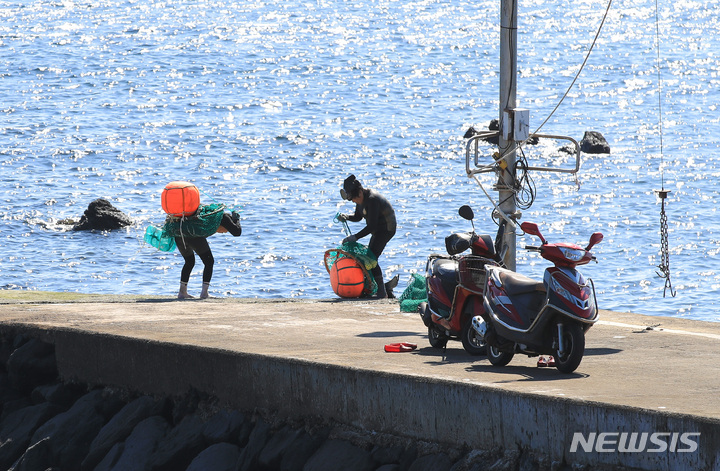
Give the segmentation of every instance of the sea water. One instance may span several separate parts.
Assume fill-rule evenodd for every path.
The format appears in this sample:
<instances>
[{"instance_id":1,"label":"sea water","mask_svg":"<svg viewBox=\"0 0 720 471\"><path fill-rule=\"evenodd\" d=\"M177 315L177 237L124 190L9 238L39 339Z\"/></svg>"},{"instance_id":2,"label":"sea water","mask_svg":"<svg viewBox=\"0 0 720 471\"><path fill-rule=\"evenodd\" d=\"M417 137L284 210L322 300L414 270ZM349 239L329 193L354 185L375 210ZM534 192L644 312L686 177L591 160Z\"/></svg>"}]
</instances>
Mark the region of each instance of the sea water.
<instances>
[{"instance_id":1,"label":"sea water","mask_svg":"<svg viewBox=\"0 0 720 471\"><path fill-rule=\"evenodd\" d=\"M241 213L243 236L215 235L209 239L216 261L210 294L224 297L333 298L323 259L324 251L337 246L345 235L334 214L354 209L338 195L343 179L351 173L393 202L400 227L380 260L386 278L400 274L399 294L415 272L423 273L428 254L444 252L444 237L471 227L456 211L467 203L475 210L477 232L495 234L491 201L465 173L465 130L486 128L499 110L499 1L450 0L267 1L169 0L50 0L46 1L0 1L0 57L0 288L161 295L175 294L183 261L178 252L163 253L142 242L146 226L163 224L160 195L167 182L186 179L201 188L203 203L221 202ZM611 154L583 155L578 175L531 171L533 192L521 220L537 222L548 241L585 244L595 230L606 236L593 250L598 261L580 269L595 282L600 308L718 321L720 226L717 213L720 129L720 26L716 10L699 1L671 2L644 0L615 0L582 74L540 133L566 135L580 141L585 131L598 131L610 142ZM518 1L518 106L530 110L531 132L551 114L581 67L608 6L602 0ZM72 232L67 220L78 220L92 200L104 196L136 222L129 228L112 231ZM529 165L571 168L572 158L557 150L564 143L541 139L540 145L523 147ZM657 273L661 260L660 205L654 189L671 190L666 204L672 296ZM539 279L548 262L522 248L539 240L528 235L518 237L518 271ZM199 261L189 283L191 293L199 293L202 265ZM492 198L495 174L478 177ZM481 148L481 163L490 163L493 147ZM363 225L350 223L356 233Z\"/></svg>"}]
</instances>

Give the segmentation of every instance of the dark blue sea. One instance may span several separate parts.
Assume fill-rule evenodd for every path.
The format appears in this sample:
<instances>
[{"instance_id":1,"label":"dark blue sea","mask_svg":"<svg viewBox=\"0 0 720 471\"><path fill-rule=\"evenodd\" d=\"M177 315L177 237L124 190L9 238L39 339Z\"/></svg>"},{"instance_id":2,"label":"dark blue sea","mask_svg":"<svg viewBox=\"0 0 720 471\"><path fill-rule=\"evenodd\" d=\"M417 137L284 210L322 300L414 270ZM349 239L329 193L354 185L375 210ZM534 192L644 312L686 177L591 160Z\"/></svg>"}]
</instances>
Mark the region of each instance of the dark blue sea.
<instances>
[{"instance_id":1,"label":"dark blue sea","mask_svg":"<svg viewBox=\"0 0 720 471\"><path fill-rule=\"evenodd\" d=\"M471 228L456 212L463 203L474 207L478 232L495 234L491 202L465 173L465 131L471 126L483 130L499 114L499 2L451 0L399 1L359 1L51 0L0 2L0 288L13 289L161 295L176 294L182 260L179 254L160 252L142 241L147 225L162 225L161 191L170 180L190 180L202 190L202 203L220 202L241 211L244 234L237 239L222 233L209 238L216 262L211 294L218 297L333 298L323 259L325 250L336 247L344 236L334 214L353 210L338 194L343 179L351 173L394 203L400 228L380 261L386 277L401 274L400 293L415 272L424 272L427 254L444 251L444 236ZM541 132L582 138L585 131L599 131L611 145L610 155L583 154L578 176L534 171L535 197L521 220L537 222L548 240L585 244L595 230L606 236L594 251L598 261L580 269L595 282L601 309L719 321L720 288L718 194L720 127L720 26L717 9L698 1L660 2L657 24L654 0L615 0L593 51L575 86ZM518 106L529 109L532 131L552 112L580 68L605 13L606 1L518 1ZM74 232L61 220L79 219L91 201L103 196L135 220L134 226L118 231ZM661 261L660 204L653 190L663 187L671 192L666 204L671 280L676 296L663 296L665 280L656 275ZM570 165L571 161L557 150L563 143L541 140L540 145L524 147L530 165ZM539 278L548 262L522 249L538 240L527 236L518 238L518 271ZM199 293L202 265L199 260L190 282L190 293ZM492 197L493 173L479 177Z\"/></svg>"}]
</instances>

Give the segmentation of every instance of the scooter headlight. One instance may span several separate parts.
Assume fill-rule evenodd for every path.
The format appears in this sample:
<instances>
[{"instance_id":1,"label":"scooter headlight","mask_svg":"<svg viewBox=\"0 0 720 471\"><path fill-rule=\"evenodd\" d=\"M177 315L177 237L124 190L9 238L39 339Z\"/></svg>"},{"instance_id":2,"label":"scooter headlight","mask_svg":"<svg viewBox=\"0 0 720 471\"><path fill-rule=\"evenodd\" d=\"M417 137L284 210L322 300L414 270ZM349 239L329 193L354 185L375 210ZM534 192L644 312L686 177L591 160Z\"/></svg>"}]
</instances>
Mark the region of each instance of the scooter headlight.
<instances>
[{"instance_id":1,"label":"scooter headlight","mask_svg":"<svg viewBox=\"0 0 720 471\"><path fill-rule=\"evenodd\" d=\"M560 251L562 252L563 256L569 260L577 262L581 260L585 254L585 251L580 249L573 249L564 247L560 247Z\"/></svg>"}]
</instances>

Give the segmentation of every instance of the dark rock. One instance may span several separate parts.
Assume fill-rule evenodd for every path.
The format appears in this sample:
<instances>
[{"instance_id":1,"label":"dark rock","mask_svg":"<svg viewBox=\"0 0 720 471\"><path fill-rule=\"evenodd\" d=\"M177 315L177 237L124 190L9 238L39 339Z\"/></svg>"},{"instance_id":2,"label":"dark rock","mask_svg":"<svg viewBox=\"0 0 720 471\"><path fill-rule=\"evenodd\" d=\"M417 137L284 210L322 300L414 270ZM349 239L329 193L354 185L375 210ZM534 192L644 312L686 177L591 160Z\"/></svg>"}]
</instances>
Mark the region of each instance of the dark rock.
<instances>
[{"instance_id":1,"label":"dark rock","mask_svg":"<svg viewBox=\"0 0 720 471\"><path fill-rule=\"evenodd\" d=\"M31 443L35 444L43 440L48 439L47 445L49 445L53 460L52 464L69 469L79 469L82 461L89 451L91 441L98 433L105 423L106 419L103 413L107 406L106 401L113 402L111 397L104 390L95 390L80 398L68 411L57 415L38 428L32 436Z\"/></svg>"},{"instance_id":2,"label":"dark rock","mask_svg":"<svg viewBox=\"0 0 720 471\"><path fill-rule=\"evenodd\" d=\"M51 443L50 445L50 438L45 438L45 439L38 441L28 448L22 456L8 471L31 471L46 470L52 467L54 463L54 456Z\"/></svg>"},{"instance_id":3,"label":"dark rock","mask_svg":"<svg viewBox=\"0 0 720 471\"><path fill-rule=\"evenodd\" d=\"M472 450L461 459L456 462L451 469L451 471L486 471L491 465L497 461L498 457L492 451L478 450Z\"/></svg>"},{"instance_id":4,"label":"dark rock","mask_svg":"<svg viewBox=\"0 0 720 471\"><path fill-rule=\"evenodd\" d=\"M53 382L57 380L57 369L53 345L36 339L32 339L15 350L10 356L7 363L8 375L11 384L13 388L23 392L31 392L35 387Z\"/></svg>"},{"instance_id":5,"label":"dark rock","mask_svg":"<svg viewBox=\"0 0 720 471\"><path fill-rule=\"evenodd\" d=\"M304 467L304 471L322 471L330 469L348 471L371 471L375 469L373 460L370 453L347 442L333 439L325 442L320 448L307 462Z\"/></svg>"},{"instance_id":6,"label":"dark rock","mask_svg":"<svg viewBox=\"0 0 720 471\"><path fill-rule=\"evenodd\" d=\"M13 389L9 389L4 395L2 421L10 414L35 404L30 398Z\"/></svg>"},{"instance_id":7,"label":"dark rock","mask_svg":"<svg viewBox=\"0 0 720 471\"><path fill-rule=\"evenodd\" d=\"M172 404L173 407L172 412L172 423L176 425L178 424L187 416L197 413L199 404L205 399L207 399L207 394L201 393L196 389L192 388L180 397L175 399Z\"/></svg>"},{"instance_id":8,"label":"dark rock","mask_svg":"<svg viewBox=\"0 0 720 471\"><path fill-rule=\"evenodd\" d=\"M395 446L393 447L375 447L371 452L371 456L377 463L382 464L386 464L399 463L402 457L405 450L399 446Z\"/></svg>"},{"instance_id":9,"label":"dark rock","mask_svg":"<svg viewBox=\"0 0 720 471\"><path fill-rule=\"evenodd\" d=\"M402 455L400 459L400 465L401 469L406 470L410 467L412 463L416 460L418 456L418 452L417 448L413 446L414 447L404 450Z\"/></svg>"},{"instance_id":10,"label":"dark rock","mask_svg":"<svg viewBox=\"0 0 720 471\"><path fill-rule=\"evenodd\" d=\"M36 387L32 392L31 397L34 403L49 402L61 407L66 410L76 402L81 396L87 392L86 386L72 383L68 384L62 383L55 383Z\"/></svg>"},{"instance_id":11,"label":"dark rock","mask_svg":"<svg viewBox=\"0 0 720 471\"><path fill-rule=\"evenodd\" d=\"M294 430L287 426L277 432L270 438L258 457L258 461L261 467L272 469L277 469L281 462L284 452L291 443L297 439L300 434L300 430Z\"/></svg>"},{"instance_id":12,"label":"dark rock","mask_svg":"<svg viewBox=\"0 0 720 471\"><path fill-rule=\"evenodd\" d=\"M230 443L217 443L204 450L191 462L186 471L235 471L236 469L240 454L240 450L238 446Z\"/></svg>"},{"instance_id":13,"label":"dark rock","mask_svg":"<svg viewBox=\"0 0 720 471\"><path fill-rule=\"evenodd\" d=\"M113 447L95 469L97 471L101 469L144 471L155 469L152 464L155 454L163 439L171 429L167 420L160 416L152 416L138 423L120 449ZM174 469L185 469L185 465Z\"/></svg>"},{"instance_id":14,"label":"dark rock","mask_svg":"<svg viewBox=\"0 0 720 471\"><path fill-rule=\"evenodd\" d=\"M213 415L204 425L202 432L206 442L210 444L225 442L236 442L245 421L245 415L237 411L231 411L221 410Z\"/></svg>"},{"instance_id":15,"label":"dark rock","mask_svg":"<svg viewBox=\"0 0 720 471\"><path fill-rule=\"evenodd\" d=\"M153 470L161 470L173 471L186 468L197 454L204 449L206 445L203 434L203 424L200 418L196 414L192 414L186 417L163 438L152 457L150 463Z\"/></svg>"},{"instance_id":16,"label":"dark rock","mask_svg":"<svg viewBox=\"0 0 720 471\"><path fill-rule=\"evenodd\" d=\"M517 450L506 450L503 456L488 468L489 471L514 471L518 469L520 460L520 452Z\"/></svg>"},{"instance_id":17,"label":"dark rock","mask_svg":"<svg viewBox=\"0 0 720 471\"><path fill-rule=\"evenodd\" d=\"M90 230L109 230L118 229L127 226L132 225L132 221L128 216L118 209L113 206L109 201L103 198L99 198L91 202L78 223L71 229L75 231Z\"/></svg>"},{"instance_id":18,"label":"dark rock","mask_svg":"<svg viewBox=\"0 0 720 471\"><path fill-rule=\"evenodd\" d=\"M375 471L400 471L401 467L397 464L386 464L381 466Z\"/></svg>"},{"instance_id":19,"label":"dark rock","mask_svg":"<svg viewBox=\"0 0 720 471\"><path fill-rule=\"evenodd\" d=\"M610 146L601 133L594 131L586 131L583 138L580 143L581 151L588 154L610 154Z\"/></svg>"},{"instance_id":20,"label":"dark rock","mask_svg":"<svg viewBox=\"0 0 720 471\"><path fill-rule=\"evenodd\" d=\"M5 418L0 426L0 469L6 469L12 465L26 450L35 431L43 424L51 418L63 410L57 406L49 403L43 403L36 405L30 406L12 413Z\"/></svg>"},{"instance_id":21,"label":"dark rock","mask_svg":"<svg viewBox=\"0 0 720 471\"><path fill-rule=\"evenodd\" d=\"M125 446L124 442L120 442L115 444L105 456L97 465L94 469L94 471L112 471L113 468L122 455Z\"/></svg>"},{"instance_id":22,"label":"dark rock","mask_svg":"<svg viewBox=\"0 0 720 471\"><path fill-rule=\"evenodd\" d=\"M111 418L94 439L91 444L89 453L82 464L82 469L87 470L93 469L116 443L124 441L138 424L149 417L161 414L164 408L165 401L155 399L149 396L142 396L127 404L116 414Z\"/></svg>"},{"instance_id":23,"label":"dark rock","mask_svg":"<svg viewBox=\"0 0 720 471\"><path fill-rule=\"evenodd\" d=\"M452 462L448 456L442 453L438 453L440 454L425 455L418 458L413 462L408 471L448 471L452 466Z\"/></svg>"},{"instance_id":24,"label":"dark rock","mask_svg":"<svg viewBox=\"0 0 720 471\"><path fill-rule=\"evenodd\" d=\"M240 457L238 461L240 471L249 471L257 469L257 461L260 454L267 442L270 436L270 427L263 419L259 418L256 423L249 437L247 444L243 449Z\"/></svg>"},{"instance_id":25,"label":"dark rock","mask_svg":"<svg viewBox=\"0 0 720 471\"><path fill-rule=\"evenodd\" d=\"M306 463L314 453L318 450L325 440L325 437L317 436L312 436L306 432L302 431L299 435L293 442L289 444L283 455L280 465L280 471L301 471Z\"/></svg>"}]
</instances>

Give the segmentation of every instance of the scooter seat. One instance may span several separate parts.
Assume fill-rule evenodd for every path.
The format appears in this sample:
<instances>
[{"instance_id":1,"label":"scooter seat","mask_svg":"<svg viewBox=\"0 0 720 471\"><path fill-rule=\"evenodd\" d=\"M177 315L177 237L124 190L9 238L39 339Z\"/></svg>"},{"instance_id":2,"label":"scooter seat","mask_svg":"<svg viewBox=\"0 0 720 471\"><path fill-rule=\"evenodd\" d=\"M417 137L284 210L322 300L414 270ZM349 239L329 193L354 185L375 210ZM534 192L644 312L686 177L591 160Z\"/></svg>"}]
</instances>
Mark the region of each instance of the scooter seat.
<instances>
[{"instance_id":1,"label":"scooter seat","mask_svg":"<svg viewBox=\"0 0 720 471\"><path fill-rule=\"evenodd\" d=\"M539 282L527 276L502 268L498 268L498 274L500 279L507 294L511 296L530 293L533 292L547 292L543 282Z\"/></svg>"},{"instance_id":2,"label":"scooter seat","mask_svg":"<svg viewBox=\"0 0 720 471\"><path fill-rule=\"evenodd\" d=\"M457 284L458 268L458 261L453 259L436 259L433 264L432 269L433 274L439 278L445 283L454 285Z\"/></svg>"}]
</instances>

